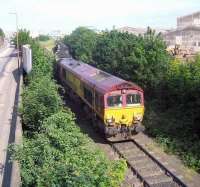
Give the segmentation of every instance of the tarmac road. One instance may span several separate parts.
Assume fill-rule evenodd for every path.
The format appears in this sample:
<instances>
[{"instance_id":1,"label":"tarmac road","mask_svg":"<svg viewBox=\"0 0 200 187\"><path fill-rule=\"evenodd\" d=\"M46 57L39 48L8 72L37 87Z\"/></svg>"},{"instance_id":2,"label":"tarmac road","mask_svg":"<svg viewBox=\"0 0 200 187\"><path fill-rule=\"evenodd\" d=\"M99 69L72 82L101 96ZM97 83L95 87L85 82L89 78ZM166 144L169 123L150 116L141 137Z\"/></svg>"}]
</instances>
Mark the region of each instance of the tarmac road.
<instances>
[{"instance_id":1,"label":"tarmac road","mask_svg":"<svg viewBox=\"0 0 200 187\"><path fill-rule=\"evenodd\" d=\"M0 49L0 186L6 187L9 186L18 186L16 181L14 185L12 182L12 178L18 178L19 172L14 174L12 173L13 169L13 165L9 162L10 156L7 150L9 143L15 142L17 128L17 112L19 93L19 83L20 77L18 71L17 59L16 50L11 47L7 46L3 49Z\"/></svg>"},{"instance_id":2,"label":"tarmac road","mask_svg":"<svg viewBox=\"0 0 200 187\"><path fill-rule=\"evenodd\" d=\"M12 53L14 50L14 48L10 47L9 44L4 44L6 45L2 48L0 48L0 75L1 75L6 65L9 61L12 56L13 54L13 56L16 55Z\"/></svg>"}]
</instances>

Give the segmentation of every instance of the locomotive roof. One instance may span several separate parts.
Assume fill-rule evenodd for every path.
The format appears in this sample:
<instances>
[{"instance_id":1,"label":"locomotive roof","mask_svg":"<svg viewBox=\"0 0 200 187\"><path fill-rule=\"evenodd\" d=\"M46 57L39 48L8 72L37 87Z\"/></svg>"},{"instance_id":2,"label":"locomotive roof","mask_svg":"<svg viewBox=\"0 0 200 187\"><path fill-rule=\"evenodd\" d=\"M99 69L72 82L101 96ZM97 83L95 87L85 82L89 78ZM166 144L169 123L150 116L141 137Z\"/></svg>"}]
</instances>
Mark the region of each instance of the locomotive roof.
<instances>
[{"instance_id":1,"label":"locomotive roof","mask_svg":"<svg viewBox=\"0 0 200 187\"><path fill-rule=\"evenodd\" d=\"M72 58L66 58L62 60L61 59L60 63L63 67L73 73L82 80L82 81L87 83L88 85L89 86L94 87L99 91L104 94L107 92L122 89L126 89L124 88L131 89L135 89L141 91L143 91L139 86L131 82L129 82L117 77L98 69L92 66L87 64L80 61L78 61Z\"/></svg>"}]
</instances>

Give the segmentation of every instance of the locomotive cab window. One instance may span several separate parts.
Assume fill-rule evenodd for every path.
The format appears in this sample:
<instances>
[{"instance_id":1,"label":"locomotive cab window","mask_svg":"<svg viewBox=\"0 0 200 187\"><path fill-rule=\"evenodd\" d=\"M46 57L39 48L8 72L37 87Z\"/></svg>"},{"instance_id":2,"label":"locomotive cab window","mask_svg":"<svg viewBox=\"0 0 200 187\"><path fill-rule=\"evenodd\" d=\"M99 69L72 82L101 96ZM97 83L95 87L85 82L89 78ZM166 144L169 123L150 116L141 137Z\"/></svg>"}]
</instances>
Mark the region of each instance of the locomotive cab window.
<instances>
[{"instance_id":1,"label":"locomotive cab window","mask_svg":"<svg viewBox=\"0 0 200 187\"><path fill-rule=\"evenodd\" d=\"M126 104L127 106L131 106L137 104L141 104L141 95L139 94L127 94L126 99Z\"/></svg>"},{"instance_id":2,"label":"locomotive cab window","mask_svg":"<svg viewBox=\"0 0 200 187\"><path fill-rule=\"evenodd\" d=\"M121 107L122 105L122 95L118 95L114 96L108 96L107 101L108 108L109 107Z\"/></svg>"}]
</instances>

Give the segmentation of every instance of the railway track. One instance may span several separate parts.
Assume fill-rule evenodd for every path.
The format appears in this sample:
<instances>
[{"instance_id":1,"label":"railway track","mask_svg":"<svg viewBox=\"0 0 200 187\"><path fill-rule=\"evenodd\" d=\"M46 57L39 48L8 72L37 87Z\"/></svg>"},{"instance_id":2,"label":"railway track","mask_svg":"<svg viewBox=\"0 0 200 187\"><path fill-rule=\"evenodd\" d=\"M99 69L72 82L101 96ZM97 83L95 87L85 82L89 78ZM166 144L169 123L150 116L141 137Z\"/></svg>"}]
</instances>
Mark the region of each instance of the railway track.
<instances>
[{"instance_id":1,"label":"railway track","mask_svg":"<svg viewBox=\"0 0 200 187\"><path fill-rule=\"evenodd\" d=\"M126 141L119 142L113 143L111 143L111 145L114 149L120 156L121 157L125 159L129 167L128 173L125 181L122 185L122 187L132 186L137 187L187 187L187 185L182 182L179 178L170 171L159 161L153 156L144 148L134 140L128 140Z\"/></svg>"}]
</instances>

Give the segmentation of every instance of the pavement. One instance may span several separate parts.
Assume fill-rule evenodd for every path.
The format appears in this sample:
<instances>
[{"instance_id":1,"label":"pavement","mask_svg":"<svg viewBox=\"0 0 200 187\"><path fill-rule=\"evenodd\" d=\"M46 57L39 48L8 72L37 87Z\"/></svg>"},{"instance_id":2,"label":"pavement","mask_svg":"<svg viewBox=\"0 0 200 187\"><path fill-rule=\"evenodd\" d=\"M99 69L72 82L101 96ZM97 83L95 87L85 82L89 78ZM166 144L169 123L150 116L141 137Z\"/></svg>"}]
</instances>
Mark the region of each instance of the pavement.
<instances>
[{"instance_id":1,"label":"pavement","mask_svg":"<svg viewBox=\"0 0 200 187\"><path fill-rule=\"evenodd\" d=\"M21 137L21 126L18 114L17 113L18 108L19 96L20 84L21 76L18 72L18 67L17 54L15 49L8 46L4 47L6 48L0 50L0 186L4 187L15 186L20 186L20 177L18 165L15 161L14 163L9 162L10 156L7 150L9 144L14 142Z\"/></svg>"}]
</instances>

